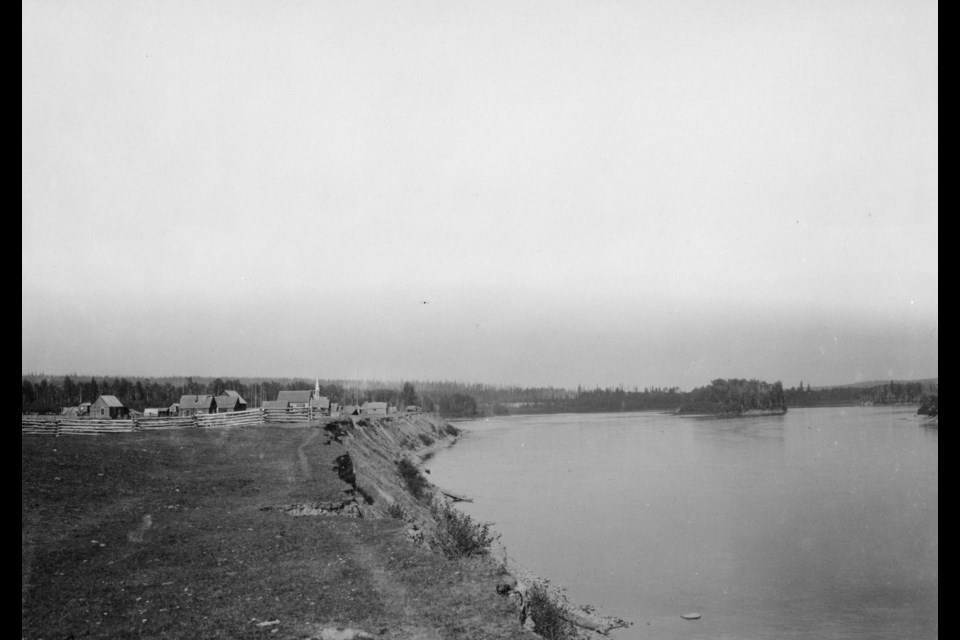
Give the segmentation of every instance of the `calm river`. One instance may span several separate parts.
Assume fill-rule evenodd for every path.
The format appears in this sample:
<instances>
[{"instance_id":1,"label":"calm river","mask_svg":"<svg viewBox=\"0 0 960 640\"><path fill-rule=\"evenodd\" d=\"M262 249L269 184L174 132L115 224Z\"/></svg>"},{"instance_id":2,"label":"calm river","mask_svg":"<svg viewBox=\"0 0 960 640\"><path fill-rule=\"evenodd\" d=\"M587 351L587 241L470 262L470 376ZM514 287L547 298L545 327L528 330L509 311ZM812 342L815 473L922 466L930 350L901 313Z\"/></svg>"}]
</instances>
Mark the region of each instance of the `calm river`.
<instances>
[{"instance_id":1,"label":"calm river","mask_svg":"<svg viewBox=\"0 0 960 640\"><path fill-rule=\"evenodd\" d=\"M511 417L464 423L470 432L455 446L436 455L427 465L434 483L473 498L476 502L459 506L474 518L495 523L508 554L528 569L566 588L573 601L597 605L600 612L632 620L634 627L613 633L618 638L937 638L938 634L938 430L920 426L912 408L794 408L782 417L712 420L649 413L581 414ZM702 613L701 620L683 621L682 612Z\"/></svg>"}]
</instances>

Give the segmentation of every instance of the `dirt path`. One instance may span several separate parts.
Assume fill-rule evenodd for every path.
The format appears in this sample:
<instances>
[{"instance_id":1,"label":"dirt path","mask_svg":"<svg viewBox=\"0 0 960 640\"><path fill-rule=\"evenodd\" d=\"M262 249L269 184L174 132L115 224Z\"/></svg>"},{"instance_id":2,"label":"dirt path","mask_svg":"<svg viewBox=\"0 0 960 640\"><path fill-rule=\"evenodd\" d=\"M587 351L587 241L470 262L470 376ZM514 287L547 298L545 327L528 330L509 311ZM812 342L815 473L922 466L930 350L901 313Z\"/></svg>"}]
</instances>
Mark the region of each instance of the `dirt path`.
<instances>
[{"instance_id":1,"label":"dirt path","mask_svg":"<svg viewBox=\"0 0 960 640\"><path fill-rule=\"evenodd\" d=\"M355 559L370 577L375 589L387 608L388 617L393 620L386 636L392 639L417 640L443 640L436 629L427 628L421 625L423 604L411 594L407 588L384 568L384 559L377 557L370 545L361 543L357 548Z\"/></svg>"},{"instance_id":2,"label":"dirt path","mask_svg":"<svg viewBox=\"0 0 960 640\"><path fill-rule=\"evenodd\" d=\"M308 481L312 480L312 473L310 463L306 453L306 449L316 438L320 436L320 431L315 429L316 430L311 430L309 434L299 446L297 450L300 469L303 476L303 480Z\"/></svg>"}]
</instances>

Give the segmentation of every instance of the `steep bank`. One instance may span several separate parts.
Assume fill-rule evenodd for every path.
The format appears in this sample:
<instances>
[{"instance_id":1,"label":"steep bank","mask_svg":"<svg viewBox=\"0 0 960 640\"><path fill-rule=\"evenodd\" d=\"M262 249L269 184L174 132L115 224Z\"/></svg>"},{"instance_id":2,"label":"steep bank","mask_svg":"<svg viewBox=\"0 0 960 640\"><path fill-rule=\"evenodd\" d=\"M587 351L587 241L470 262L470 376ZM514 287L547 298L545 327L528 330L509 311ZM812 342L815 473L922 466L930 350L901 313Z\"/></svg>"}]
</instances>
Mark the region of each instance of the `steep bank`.
<instances>
[{"instance_id":1,"label":"steep bank","mask_svg":"<svg viewBox=\"0 0 960 640\"><path fill-rule=\"evenodd\" d=\"M426 452L437 447L450 446L459 436L459 430L432 416L423 414L407 414L402 416L353 418L348 424L340 423L343 445L351 457L358 493L365 498L361 503L361 508L368 517L387 517L392 507L401 509L407 516L408 521L421 527L428 527L431 521L428 506L410 494L398 470L397 463L404 458L419 463Z\"/></svg>"},{"instance_id":2,"label":"steep bank","mask_svg":"<svg viewBox=\"0 0 960 640\"><path fill-rule=\"evenodd\" d=\"M350 455L358 494L365 499L361 507L368 516L380 517L400 514L411 526L411 537L420 542L429 541L437 525L436 516L429 507L434 500L448 500L439 488L433 487L418 498L412 495L398 467L398 462L403 459L412 460L418 464L438 448L452 445L460 435L460 430L432 416L420 415L358 419L342 427L343 443ZM526 621L529 628L534 628L533 620L552 616L557 619L550 625L571 623L574 627L570 635L606 634L617 628L629 627L630 623L612 616L602 616L568 601L561 590L550 588L545 580L530 573L506 555L498 545L493 545L486 559L489 564L507 572L511 579L497 588L501 595L511 595L517 607L520 619Z\"/></svg>"}]
</instances>

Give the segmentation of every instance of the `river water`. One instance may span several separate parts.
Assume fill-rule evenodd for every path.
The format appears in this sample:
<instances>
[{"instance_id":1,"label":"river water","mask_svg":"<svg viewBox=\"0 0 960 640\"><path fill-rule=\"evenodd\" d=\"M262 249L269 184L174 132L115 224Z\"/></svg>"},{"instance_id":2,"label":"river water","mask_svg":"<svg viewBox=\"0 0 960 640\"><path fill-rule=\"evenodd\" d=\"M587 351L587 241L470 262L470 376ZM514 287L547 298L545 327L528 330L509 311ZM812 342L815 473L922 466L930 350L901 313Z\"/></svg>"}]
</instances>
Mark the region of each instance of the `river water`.
<instances>
[{"instance_id":1,"label":"river water","mask_svg":"<svg viewBox=\"0 0 960 640\"><path fill-rule=\"evenodd\" d=\"M598 611L632 620L632 628L614 632L615 638L843 638L936 638L938 634L938 430L922 426L913 414L915 408L852 407L790 410L785 416L736 419L706 419L650 413L582 414L516 416L464 423L469 432L453 447L437 454L427 465L435 484L475 499L458 506L476 519L494 523L508 554L526 568L565 588L572 601L597 605ZM701 613L699 621L682 620L685 612Z\"/></svg>"}]
</instances>

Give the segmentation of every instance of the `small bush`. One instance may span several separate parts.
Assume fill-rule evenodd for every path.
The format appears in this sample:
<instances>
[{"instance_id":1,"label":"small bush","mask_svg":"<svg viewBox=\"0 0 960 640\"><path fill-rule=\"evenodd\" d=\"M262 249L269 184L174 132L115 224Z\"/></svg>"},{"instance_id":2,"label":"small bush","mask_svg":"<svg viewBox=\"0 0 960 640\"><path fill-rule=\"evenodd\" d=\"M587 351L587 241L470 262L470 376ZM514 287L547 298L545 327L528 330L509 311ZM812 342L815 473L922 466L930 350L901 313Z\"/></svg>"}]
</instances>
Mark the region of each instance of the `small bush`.
<instances>
[{"instance_id":1,"label":"small bush","mask_svg":"<svg viewBox=\"0 0 960 640\"><path fill-rule=\"evenodd\" d=\"M417 466L407 459L403 458L397 462L398 471L408 490L413 497L418 500L422 498L427 492L430 485Z\"/></svg>"},{"instance_id":2,"label":"small bush","mask_svg":"<svg viewBox=\"0 0 960 640\"><path fill-rule=\"evenodd\" d=\"M527 612L534 624L534 629L537 634L548 640L571 640L577 638L576 629L571 622L563 618L561 609L551 596L546 586L540 583L534 583L527 592Z\"/></svg>"},{"instance_id":3,"label":"small bush","mask_svg":"<svg viewBox=\"0 0 960 640\"><path fill-rule=\"evenodd\" d=\"M457 428L449 424L444 426L444 430L448 435L453 436L458 436L461 434L461 430L457 429Z\"/></svg>"},{"instance_id":4,"label":"small bush","mask_svg":"<svg viewBox=\"0 0 960 640\"><path fill-rule=\"evenodd\" d=\"M486 554L489 550L490 545L499 538L499 534L491 532L489 523L476 522L468 515L456 509L444 500L435 500L431 505L431 514L436 526L429 545L451 559Z\"/></svg>"},{"instance_id":5,"label":"small bush","mask_svg":"<svg viewBox=\"0 0 960 640\"><path fill-rule=\"evenodd\" d=\"M341 438L347 436L348 432L345 427L343 421L328 422L323 427L331 440L341 444Z\"/></svg>"},{"instance_id":6,"label":"small bush","mask_svg":"<svg viewBox=\"0 0 960 640\"><path fill-rule=\"evenodd\" d=\"M337 473L339 478L354 488L356 488L356 477L353 464L350 455L345 453L339 456L335 460L335 464L334 469Z\"/></svg>"},{"instance_id":7,"label":"small bush","mask_svg":"<svg viewBox=\"0 0 960 640\"><path fill-rule=\"evenodd\" d=\"M918 410L918 415L938 416L938 394L927 394L922 397L919 409Z\"/></svg>"},{"instance_id":8,"label":"small bush","mask_svg":"<svg viewBox=\"0 0 960 640\"><path fill-rule=\"evenodd\" d=\"M388 506L385 513L387 517L399 520L406 520L407 515L405 511L399 503L393 503Z\"/></svg>"},{"instance_id":9,"label":"small bush","mask_svg":"<svg viewBox=\"0 0 960 640\"><path fill-rule=\"evenodd\" d=\"M426 446L430 446L435 443L434 439L428 435L424 433L420 433L418 436L422 443Z\"/></svg>"}]
</instances>

